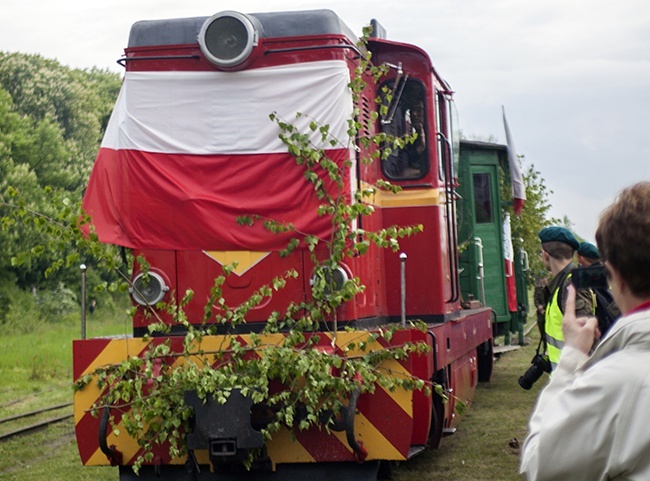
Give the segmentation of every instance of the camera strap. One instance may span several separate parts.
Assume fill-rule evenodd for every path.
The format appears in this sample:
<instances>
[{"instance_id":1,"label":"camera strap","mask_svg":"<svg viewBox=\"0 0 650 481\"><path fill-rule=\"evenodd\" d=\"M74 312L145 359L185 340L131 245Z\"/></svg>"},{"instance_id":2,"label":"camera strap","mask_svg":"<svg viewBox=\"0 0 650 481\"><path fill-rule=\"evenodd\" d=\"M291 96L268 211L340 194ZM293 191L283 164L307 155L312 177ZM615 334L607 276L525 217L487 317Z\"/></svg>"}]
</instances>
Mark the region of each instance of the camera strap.
<instances>
[{"instance_id":1,"label":"camera strap","mask_svg":"<svg viewBox=\"0 0 650 481\"><path fill-rule=\"evenodd\" d=\"M536 349L537 354L546 355L547 353L547 348L545 332L542 332L542 335L538 344L537 351ZM540 352L540 347L541 349L543 346L543 348Z\"/></svg>"}]
</instances>

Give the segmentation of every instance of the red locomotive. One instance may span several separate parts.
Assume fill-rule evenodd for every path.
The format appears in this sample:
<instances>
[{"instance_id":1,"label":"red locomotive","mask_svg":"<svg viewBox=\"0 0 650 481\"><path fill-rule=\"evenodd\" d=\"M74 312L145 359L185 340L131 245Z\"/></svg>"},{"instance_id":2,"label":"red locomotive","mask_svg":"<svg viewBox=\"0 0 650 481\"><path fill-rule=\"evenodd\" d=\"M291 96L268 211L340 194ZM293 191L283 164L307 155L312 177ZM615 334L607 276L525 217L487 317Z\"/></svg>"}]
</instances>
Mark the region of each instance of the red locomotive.
<instances>
[{"instance_id":1,"label":"red locomotive","mask_svg":"<svg viewBox=\"0 0 650 481\"><path fill-rule=\"evenodd\" d=\"M461 307L461 276L456 204L459 142L451 91L421 48L385 39L383 29L375 22L366 46L375 65L388 65L387 73L377 80L369 74L357 100L349 86L361 59L359 40L332 11L317 11L248 14L226 11L210 17L147 21L134 23L122 62L127 72L90 180L83 204L101 241L130 249L136 259L147 259L134 265L132 295L136 311L131 339L83 339L74 343L74 379L95 373L98 368L140 355L155 344L169 341L172 350L180 349L186 327L164 310L156 313L170 328L166 336L146 337L158 302L180 305L187 289L195 294L184 308L189 324L203 324L214 281L232 261L238 263L223 285L223 298L232 307L244 302L254 291L290 269L299 275L288 279L285 287L248 310L245 322L234 329L239 343L250 343L250 333L260 332L271 315L310 297L314 260L304 243L286 255L283 251L296 233L323 239L333 234L327 217L317 213L321 201L305 181L305 172L279 138L278 124L268 116L295 120L297 130L308 132L313 119L328 127L329 143L315 131L312 140L343 173L339 186L319 172L324 191L338 189L349 203L364 188L385 180L402 188L396 193L379 190L366 200L375 212L359 220L365 232L397 225L422 225L422 233L401 239L399 251L371 247L366 255L344 258L334 270L340 282L357 277L366 289L338 307L321 344L323 349L385 325L415 319L426 322L425 332L410 327L398 332L395 338L429 344L429 353L394 362L393 369L442 386L450 394L448 403L435 393L377 389L354 400L350 425L339 432L322 429L278 433L264 446L274 478L337 471L337 476L374 479L380 462L407 460L428 445L438 446L444 432L452 432L460 420L454 409L456 402L471 402L478 380L490 380L493 360L492 309L473 304L471 309ZM196 408L195 431L186 438L193 448L192 459L170 456L161 446L142 466L139 479L228 479L228 470L217 469L260 440L244 398L234 416L220 408L202 413L203 403L190 397L186 400ZM91 383L75 393L75 423L80 454L84 465L120 464L120 479L135 479L130 467L143 450L137 441L106 426L106 415L93 416L90 411L103 393ZM362 128L357 137L385 134L399 136L417 133L413 142L372 163L360 162L374 148L350 137L348 120L355 115ZM258 222L244 228L237 219L253 215L294 226L290 231L270 232ZM202 341L218 350L226 333L217 332ZM332 342L332 329L339 331Z\"/></svg>"}]
</instances>

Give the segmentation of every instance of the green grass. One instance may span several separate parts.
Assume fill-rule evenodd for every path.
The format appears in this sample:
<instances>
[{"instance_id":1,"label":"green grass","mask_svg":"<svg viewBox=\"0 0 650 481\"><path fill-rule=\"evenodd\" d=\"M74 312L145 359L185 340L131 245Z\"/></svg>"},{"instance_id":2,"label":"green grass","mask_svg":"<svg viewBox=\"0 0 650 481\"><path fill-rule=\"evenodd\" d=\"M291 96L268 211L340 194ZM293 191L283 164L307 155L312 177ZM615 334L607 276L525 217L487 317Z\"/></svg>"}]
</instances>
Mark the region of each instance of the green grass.
<instances>
[{"instance_id":1,"label":"green grass","mask_svg":"<svg viewBox=\"0 0 650 481\"><path fill-rule=\"evenodd\" d=\"M4 330L0 338L0 374L3 380L0 395L0 409L7 403L30 394L48 392L59 389L64 386L69 387L72 380L72 341L81 337L80 320L57 323L42 323L34 332L13 334L11 329L3 326ZM96 313L98 317L88 317L86 331L88 337L131 333L131 325L120 321L115 321L111 313ZM4 417L1 410L0 416Z\"/></svg>"},{"instance_id":2,"label":"green grass","mask_svg":"<svg viewBox=\"0 0 650 481\"><path fill-rule=\"evenodd\" d=\"M417 457L401 464L394 472L394 481L445 481L518 480L519 449L509 445L515 437L522 444L525 437L527 421L540 388L545 384L547 377L537 382L532 391L524 391L516 382L529 366L537 343L536 330L532 330L529 345L500 356L496 363L492 381L478 386L474 401L454 435L444 439L440 450L428 450ZM0 391L0 418L72 400L71 380L72 340L80 338L79 321L44 325L36 332L29 334L15 334L5 331L0 338L0 377L3 381ZM74 434L74 422L70 419L33 434L0 442L0 481L41 480L56 481L83 480L116 481L118 477L117 467L83 467L79 459ZM122 334L130 330L130 323L124 315L120 321L111 320L115 314L98 312L88 318L87 337ZM73 411L69 407L54 413L40 415L43 419ZM8 432L7 428L0 425L0 433Z\"/></svg>"},{"instance_id":3,"label":"green grass","mask_svg":"<svg viewBox=\"0 0 650 481\"><path fill-rule=\"evenodd\" d=\"M58 481L80 480L107 481L116 481L118 477L117 468L107 467L98 467L86 468L82 467L76 445L73 420L53 425L35 434L27 435L0 443L0 480L7 481L39 480Z\"/></svg>"},{"instance_id":4,"label":"green grass","mask_svg":"<svg viewBox=\"0 0 650 481\"><path fill-rule=\"evenodd\" d=\"M2 381L0 392L0 419L6 417L72 401L72 341L81 337L80 322L78 318L54 323L41 323L32 333L15 333L7 326L3 326L3 333L0 337L0 377ZM118 480L117 468L83 468L78 454L74 432L74 422L72 418L35 432L0 442L0 481L37 480L62 481L77 480ZM122 334L130 331L131 325L125 314L118 322L114 312L103 312L99 310L92 316L88 316L86 330L88 337ZM0 425L0 435L27 425L72 413L72 406L45 413L22 420Z\"/></svg>"}]
</instances>

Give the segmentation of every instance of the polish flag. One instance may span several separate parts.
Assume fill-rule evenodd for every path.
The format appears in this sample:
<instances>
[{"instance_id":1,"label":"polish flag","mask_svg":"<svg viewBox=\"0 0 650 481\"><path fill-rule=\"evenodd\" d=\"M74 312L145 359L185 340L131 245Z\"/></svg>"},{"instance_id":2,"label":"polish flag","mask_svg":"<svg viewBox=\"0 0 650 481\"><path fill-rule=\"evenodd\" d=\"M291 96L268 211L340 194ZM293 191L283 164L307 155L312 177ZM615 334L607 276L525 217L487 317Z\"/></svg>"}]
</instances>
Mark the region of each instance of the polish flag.
<instances>
[{"instance_id":1,"label":"polish flag","mask_svg":"<svg viewBox=\"0 0 650 481\"><path fill-rule=\"evenodd\" d=\"M516 282L514 264L514 250L512 242L511 225L510 214L506 212L504 216L502 230L503 228L503 245L506 281L506 286L509 312L517 312L517 301Z\"/></svg>"},{"instance_id":2,"label":"polish flag","mask_svg":"<svg viewBox=\"0 0 650 481\"><path fill-rule=\"evenodd\" d=\"M349 68L343 60L330 60L233 72L177 71L127 72L89 181L83 204L101 241L133 248L228 251L233 250L269 251L283 249L296 232L277 234L268 232L258 223L252 227L237 225L237 216L258 215L265 219L292 224L298 232L327 238L332 228L330 219L315 212L321 203L305 178L305 167L299 166L279 137L281 130L268 116L274 112L285 122L294 124L301 134L309 133L313 147L326 149L326 154L346 172L342 194L326 173L317 172L330 193L351 196L353 168L343 168L344 163L354 158L347 133L352 111ZM319 131L312 132L309 126L314 121L319 125L328 125L331 135L324 142Z\"/></svg>"},{"instance_id":3,"label":"polish flag","mask_svg":"<svg viewBox=\"0 0 650 481\"><path fill-rule=\"evenodd\" d=\"M507 120L504 107L502 105L503 119L508 149L508 158L511 177L511 181L514 212L518 215L520 214L526 199L525 186L518 157Z\"/></svg>"}]
</instances>

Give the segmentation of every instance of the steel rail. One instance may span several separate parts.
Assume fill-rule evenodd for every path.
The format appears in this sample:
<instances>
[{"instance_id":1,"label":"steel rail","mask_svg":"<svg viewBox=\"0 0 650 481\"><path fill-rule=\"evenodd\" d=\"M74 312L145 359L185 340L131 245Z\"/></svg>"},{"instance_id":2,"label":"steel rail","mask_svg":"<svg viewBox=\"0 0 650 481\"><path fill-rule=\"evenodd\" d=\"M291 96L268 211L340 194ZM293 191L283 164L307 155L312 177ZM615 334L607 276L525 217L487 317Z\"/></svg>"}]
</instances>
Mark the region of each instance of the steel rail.
<instances>
[{"instance_id":1,"label":"steel rail","mask_svg":"<svg viewBox=\"0 0 650 481\"><path fill-rule=\"evenodd\" d=\"M64 403L50 407L40 409L33 411L12 416L0 419L0 424L11 421L19 419L54 410L63 408L72 405L72 402Z\"/></svg>"},{"instance_id":2,"label":"steel rail","mask_svg":"<svg viewBox=\"0 0 650 481\"><path fill-rule=\"evenodd\" d=\"M29 426L23 427L7 433L0 434L0 442L19 435L42 428L52 424L66 420L74 416L72 414L68 414L58 417L49 419Z\"/></svg>"},{"instance_id":3,"label":"steel rail","mask_svg":"<svg viewBox=\"0 0 650 481\"><path fill-rule=\"evenodd\" d=\"M72 414L66 414L51 418L26 426L21 427L5 433L0 434L0 442L22 434L40 429L52 424L66 420L74 416ZM72 405L71 401L53 406L40 409L25 413L15 415L1 419L0 420L0 424L21 419L43 413L67 407Z\"/></svg>"}]
</instances>

